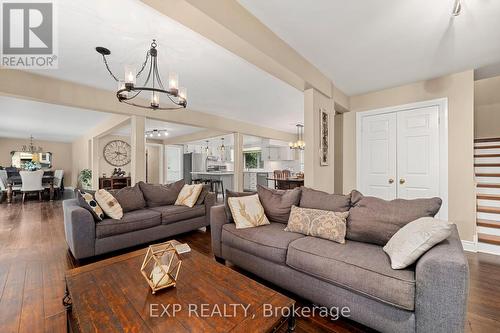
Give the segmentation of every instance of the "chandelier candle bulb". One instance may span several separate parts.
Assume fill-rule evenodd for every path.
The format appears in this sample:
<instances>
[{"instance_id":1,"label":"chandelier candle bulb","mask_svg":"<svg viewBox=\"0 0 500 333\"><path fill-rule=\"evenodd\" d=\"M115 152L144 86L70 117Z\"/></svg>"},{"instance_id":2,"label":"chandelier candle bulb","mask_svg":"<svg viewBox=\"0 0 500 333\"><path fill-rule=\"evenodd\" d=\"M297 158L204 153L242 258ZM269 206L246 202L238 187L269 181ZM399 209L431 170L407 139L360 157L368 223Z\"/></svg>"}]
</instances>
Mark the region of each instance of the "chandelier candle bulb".
<instances>
[{"instance_id":1,"label":"chandelier candle bulb","mask_svg":"<svg viewBox=\"0 0 500 333\"><path fill-rule=\"evenodd\" d=\"M181 100L186 101L187 99L187 88L183 87L180 87L179 92L179 96Z\"/></svg>"},{"instance_id":2,"label":"chandelier candle bulb","mask_svg":"<svg viewBox=\"0 0 500 333\"><path fill-rule=\"evenodd\" d=\"M159 95L157 93L153 92L152 94L151 101L151 105L154 109L155 108L159 107Z\"/></svg>"},{"instance_id":3,"label":"chandelier candle bulb","mask_svg":"<svg viewBox=\"0 0 500 333\"><path fill-rule=\"evenodd\" d=\"M125 68L125 85L128 89L129 88L133 87L136 83L135 67L132 65L126 65Z\"/></svg>"},{"instance_id":4,"label":"chandelier candle bulb","mask_svg":"<svg viewBox=\"0 0 500 333\"><path fill-rule=\"evenodd\" d=\"M170 73L169 74L169 90L173 95L177 96L179 91L179 83L178 74L174 72Z\"/></svg>"},{"instance_id":5,"label":"chandelier candle bulb","mask_svg":"<svg viewBox=\"0 0 500 333\"><path fill-rule=\"evenodd\" d=\"M118 82L118 91L126 89L125 81L121 80L119 81ZM119 93L119 97L122 98L127 98L128 96L128 95L127 91L123 91Z\"/></svg>"}]
</instances>

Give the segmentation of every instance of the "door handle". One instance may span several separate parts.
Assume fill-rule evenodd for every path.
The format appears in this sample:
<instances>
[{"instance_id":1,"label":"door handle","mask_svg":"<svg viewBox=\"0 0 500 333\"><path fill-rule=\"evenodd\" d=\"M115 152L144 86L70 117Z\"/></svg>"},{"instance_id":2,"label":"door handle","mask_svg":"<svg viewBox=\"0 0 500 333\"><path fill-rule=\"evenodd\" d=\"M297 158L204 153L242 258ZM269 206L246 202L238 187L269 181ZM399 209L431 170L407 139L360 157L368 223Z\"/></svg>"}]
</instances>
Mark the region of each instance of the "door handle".
<instances>
[{"instance_id":1,"label":"door handle","mask_svg":"<svg viewBox=\"0 0 500 333\"><path fill-rule=\"evenodd\" d=\"M390 178L388 181L389 184L393 184L394 183L394 179Z\"/></svg>"},{"instance_id":2,"label":"door handle","mask_svg":"<svg viewBox=\"0 0 500 333\"><path fill-rule=\"evenodd\" d=\"M403 178L402 177L399 181L400 184L404 184L406 180Z\"/></svg>"}]
</instances>

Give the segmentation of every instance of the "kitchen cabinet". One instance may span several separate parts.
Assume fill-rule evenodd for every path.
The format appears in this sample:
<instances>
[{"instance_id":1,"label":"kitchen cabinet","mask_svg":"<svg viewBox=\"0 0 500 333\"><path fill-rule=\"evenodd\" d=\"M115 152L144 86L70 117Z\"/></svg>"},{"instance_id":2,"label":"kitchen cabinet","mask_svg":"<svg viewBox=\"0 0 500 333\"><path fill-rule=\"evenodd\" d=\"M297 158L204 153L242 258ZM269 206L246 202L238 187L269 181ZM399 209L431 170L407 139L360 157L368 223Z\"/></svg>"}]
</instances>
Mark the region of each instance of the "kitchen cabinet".
<instances>
[{"instance_id":1,"label":"kitchen cabinet","mask_svg":"<svg viewBox=\"0 0 500 333\"><path fill-rule=\"evenodd\" d=\"M295 152L288 147L263 147L262 150L262 160L265 161L270 161L291 160L295 160Z\"/></svg>"}]
</instances>

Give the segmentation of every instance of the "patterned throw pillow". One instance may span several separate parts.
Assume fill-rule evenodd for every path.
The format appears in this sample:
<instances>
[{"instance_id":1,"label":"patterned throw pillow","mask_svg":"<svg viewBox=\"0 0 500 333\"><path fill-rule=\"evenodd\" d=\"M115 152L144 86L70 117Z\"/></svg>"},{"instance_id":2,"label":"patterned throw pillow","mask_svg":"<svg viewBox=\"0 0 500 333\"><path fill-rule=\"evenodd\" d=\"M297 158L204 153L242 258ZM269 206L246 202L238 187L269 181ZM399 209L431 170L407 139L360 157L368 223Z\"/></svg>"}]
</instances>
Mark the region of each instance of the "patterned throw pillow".
<instances>
[{"instance_id":1,"label":"patterned throw pillow","mask_svg":"<svg viewBox=\"0 0 500 333\"><path fill-rule=\"evenodd\" d=\"M203 184L199 184L191 185L185 184L179 194L175 203L175 205L183 205L189 207L193 207L197 201L200 194L203 188Z\"/></svg>"},{"instance_id":2,"label":"patterned throw pillow","mask_svg":"<svg viewBox=\"0 0 500 333\"><path fill-rule=\"evenodd\" d=\"M117 200L107 191L103 189L99 189L95 194L95 198L98 204L99 204L106 215L113 219L121 219L123 216L123 210L121 206Z\"/></svg>"},{"instance_id":3,"label":"patterned throw pillow","mask_svg":"<svg viewBox=\"0 0 500 333\"><path fill-rule=\"evenodd\" d=\"M91 213L94 218L94 220L98 222L103 220L105 216L103 211L102 209L94 198L93 194L80 189L76 189L75 192L78 202L81 207L86 209Z\"/></svg>"},{"instance_id":4,"label":"patterned throw pillow","mask_svg":"<svg viewBox=\"0 0 500 333\"><path fill-rule=\"evenodd\" d=\"M350 212L337 212L306 208L301 208L296 206L292 206L290 217L285 231L294 232L330 240L343 244L345 243L346 225L346 220Z\"/></svg>"},{"instance_id":5,"label":"patterned throw pillow","mask_svg":"<svg viewBox=\"0 0 500 333\"><path fill-rule=\"evenodd\" d=\"M241 229L255 227L270 224L270 223L265 214L264 209L261 203L257 194L254 195L241 197L232 197L228 198L228 204L229 206L236 225L236 229Z\"/></svg>"}]
</instances>

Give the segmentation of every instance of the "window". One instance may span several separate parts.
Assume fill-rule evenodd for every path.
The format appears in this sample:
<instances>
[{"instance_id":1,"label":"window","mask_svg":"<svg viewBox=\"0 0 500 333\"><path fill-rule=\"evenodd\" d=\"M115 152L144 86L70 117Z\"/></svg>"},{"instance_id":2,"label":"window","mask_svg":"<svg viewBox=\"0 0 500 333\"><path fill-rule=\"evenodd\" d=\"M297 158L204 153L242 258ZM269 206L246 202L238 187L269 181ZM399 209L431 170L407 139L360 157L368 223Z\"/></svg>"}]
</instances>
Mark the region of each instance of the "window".
<instances>
[{"instance_id":1,"label":"window","mask_svg":"<svg viewBox=\"0 0 500 333\"><path fill-rule=\"evenodd\" d=\"M261 157L261 151L252 151L250 152L244 152L244 167L247 169L260 169L264 167L264 164Z\"/></svg>"}]
</instances>

